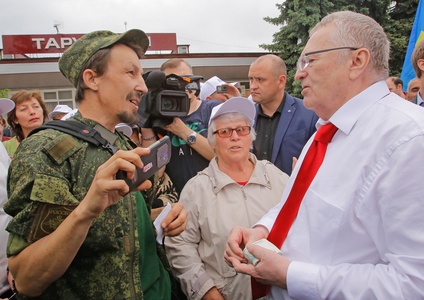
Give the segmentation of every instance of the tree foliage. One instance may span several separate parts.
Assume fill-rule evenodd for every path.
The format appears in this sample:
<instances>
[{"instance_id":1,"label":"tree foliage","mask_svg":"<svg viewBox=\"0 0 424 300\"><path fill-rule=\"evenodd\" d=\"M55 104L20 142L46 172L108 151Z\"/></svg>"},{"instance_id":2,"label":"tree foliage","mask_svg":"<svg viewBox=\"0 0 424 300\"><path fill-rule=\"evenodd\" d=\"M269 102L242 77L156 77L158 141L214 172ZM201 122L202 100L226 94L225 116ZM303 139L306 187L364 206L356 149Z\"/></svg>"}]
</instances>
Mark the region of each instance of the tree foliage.
<instances>
[{"instance_id":1,"label":"tree foliage","mask_svg":"<svg viewBox=\"0 0 424 300\"><path fill-rule=\"evenodd\" d=\"M391 55L389 63L390 65L390 75L395 76L400 76L402 69L406 53L410 35L417 9L419 0L411 0L407 1L401 0L403 1L394 1L394 5L389 12L389 21L384 27L391 43Z\"/></svg>"},{"instance_id":2,"label":"tree foliage","mask_svg":"<svg viewBox=\"0 0 424 300\"><path fill-rule=\"evenodd\" d=\"M286 63L288 71L286 90L290 93L299 97L301 88L299 82L294 81L294 77L296 70L296 63L299 56L307 42L309 31L321 19L326 15L335 11L348 10L368 15L376 20L385 29L392 44L390 66L391 74L396 75L400 74L412 26L419 0L396 1L386 0L337 0L333 1L325 0L287 0L282 3L276 5L280 15L276 17L266 17L263 19L267 22L280 27L279 31L274 34L272 44L263 44L259 46L264 49L278 54Z\"/></svg>"}]
</instances>

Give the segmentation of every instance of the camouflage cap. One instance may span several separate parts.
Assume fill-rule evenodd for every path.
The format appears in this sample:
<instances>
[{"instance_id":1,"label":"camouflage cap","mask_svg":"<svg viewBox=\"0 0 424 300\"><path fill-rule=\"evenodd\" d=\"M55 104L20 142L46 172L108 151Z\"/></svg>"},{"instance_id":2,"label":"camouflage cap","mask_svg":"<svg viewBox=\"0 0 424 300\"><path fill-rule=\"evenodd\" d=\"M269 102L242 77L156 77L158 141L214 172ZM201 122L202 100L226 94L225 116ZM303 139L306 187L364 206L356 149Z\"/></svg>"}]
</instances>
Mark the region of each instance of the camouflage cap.
<instances>
[{"instance_id":1,"label":"camouflage cap","mask_svg":"<svg viewBox=\"0 0 424 300\"><path fill-rule=\"evenodd\" d=\"M145 53L149 45L149 41L147 35L142 30L133 29L121 34L117 34L110 31L97 31L86 34L76 41L70 48L65 51L59 61L59 68L62 74L76 87L80 75L85 64L98 50L107 48L119 42L124 44L131 43L141 46L141 47Z\"/></svg>"}]
</instances>

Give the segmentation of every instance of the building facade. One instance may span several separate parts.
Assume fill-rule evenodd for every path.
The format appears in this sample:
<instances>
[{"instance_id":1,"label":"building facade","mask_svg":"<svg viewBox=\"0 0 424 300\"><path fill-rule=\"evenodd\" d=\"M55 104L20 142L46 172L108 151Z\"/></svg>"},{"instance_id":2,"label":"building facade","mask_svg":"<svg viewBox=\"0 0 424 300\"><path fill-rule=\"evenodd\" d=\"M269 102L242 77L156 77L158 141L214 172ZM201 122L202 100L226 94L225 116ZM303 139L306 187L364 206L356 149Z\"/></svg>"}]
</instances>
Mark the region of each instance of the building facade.
<instances>
[{"instance_id":1,"label":"building facade","mask_svg":"<svg viewBox=\"0 0 424 300\"><path fill-rule=\"evenodd\" d=\"M1 51L0 70L0 90L10 89L11 93L23 89L41 91L47 106L51 111L57 104L65 104L73 108L76 108L75 97L75 91L70 82L59 72L58 61L61 53L82 35L65 35L3 36L3 47ZM151 44L146 55L141 61L144 72L158 70L165 61L171 58L182 58L192 65L194 75L204 76L204 81L213 76L217 76L227 82L240 82L240 88L243 96L249 96L249 87L248 72L250 64L258 57L267 53L189 53L189 45L176 45L176 39L175 34L148 34Z\"/></svg>"}]
</instances>

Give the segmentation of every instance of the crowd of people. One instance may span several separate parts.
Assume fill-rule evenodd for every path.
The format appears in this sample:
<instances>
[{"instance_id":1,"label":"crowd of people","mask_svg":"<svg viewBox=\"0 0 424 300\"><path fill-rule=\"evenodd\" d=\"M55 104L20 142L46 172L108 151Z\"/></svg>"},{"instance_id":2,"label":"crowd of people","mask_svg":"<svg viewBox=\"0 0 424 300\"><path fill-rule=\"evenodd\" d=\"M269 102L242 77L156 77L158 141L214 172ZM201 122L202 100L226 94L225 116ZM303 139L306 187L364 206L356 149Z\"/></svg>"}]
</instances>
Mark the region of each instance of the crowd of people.
<instances>
[{"instance_id":1,"label":"crowd of people","mask_svg":"<svg viewBox=\"0 0 424 300\"><path fill-rule=\"evenodd\" d=\"M172 117L159 131L149 122L141 124L139 106L148 92L140 60L149 45L148 36L136 28L119 35L109 31L95 31L82 36L59 59L59 69L75 88L78 109L59 104L50 113L39 91L20 90L0 100L2 141L0 151L0 299L176 299L417 299L424 298L424 237L419 229L424 225L421 180L424 176L420 163L420 149L424 148L424 75L424 41L417 44L411 59L417 77L406 84L396 76L389 76L389 41L382 27L373 18L357 13L345 11L329 14L316 24L298 60L295 79L301 82L303 100L286 92L287 66L277 54L266 54L253 61L246 76L250 84L250 97L242 97L237 82L226 82L215 76L199 84L196 80L185 88L188 104L188 115ZM138 168L143 168L142 157L149 154L149 147L164 135L171 139L170 162L132 192L124 180L115 179L121 169L131 181ZM166 76L194 78L193 69L185 59L173 58L164 62L160 69ZM50 121L86 129L90 137L43 124ZM281 251L272 251L257 244L265 239Z\"/></svg>"}]
</instances>

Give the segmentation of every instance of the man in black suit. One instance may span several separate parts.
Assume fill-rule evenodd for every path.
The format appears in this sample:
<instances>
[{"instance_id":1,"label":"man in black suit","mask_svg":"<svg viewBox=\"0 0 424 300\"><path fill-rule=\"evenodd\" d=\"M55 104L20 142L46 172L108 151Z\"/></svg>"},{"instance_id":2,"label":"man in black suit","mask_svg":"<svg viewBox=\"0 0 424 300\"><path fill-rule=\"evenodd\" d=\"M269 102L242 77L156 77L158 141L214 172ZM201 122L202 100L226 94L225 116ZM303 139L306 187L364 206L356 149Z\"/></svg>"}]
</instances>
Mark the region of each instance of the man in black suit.
<instances>
[{"instance_id":1,"label":"man in black suit","mask_svg":"<svg viewBox=\"0 0 424 300\"><path fill-rule=\"evenodd\" d=\"M260 159L266 159L273 163L284 172L290 175L292 171L293 157L298 158L304 146L316 129L315 124L318 118L316 114L311 110L306 109L303 104L303 100L293 97L285 91L285 87L287 75L287 69L283 60L278 56L271 54L267 54L256 59L251 65L249 71L250 90L253 101L257 103L256 108L257 112L255 122L255 129L257 133L257 137L253 145L253 153Z\"/></svg>"},{"instance_id":2,"label":"man in black suit","mask_svg":"<svg viewBox=\"0 0 424 300\"><path fill-rule=\"evenodd\" d=\"M420 79L416 77L409 81L406 94L406 99L416 104L416 96L418 92L420 89Z\"/></svg>"}]
</instances>

